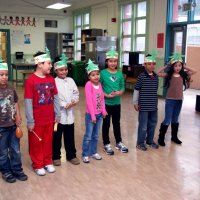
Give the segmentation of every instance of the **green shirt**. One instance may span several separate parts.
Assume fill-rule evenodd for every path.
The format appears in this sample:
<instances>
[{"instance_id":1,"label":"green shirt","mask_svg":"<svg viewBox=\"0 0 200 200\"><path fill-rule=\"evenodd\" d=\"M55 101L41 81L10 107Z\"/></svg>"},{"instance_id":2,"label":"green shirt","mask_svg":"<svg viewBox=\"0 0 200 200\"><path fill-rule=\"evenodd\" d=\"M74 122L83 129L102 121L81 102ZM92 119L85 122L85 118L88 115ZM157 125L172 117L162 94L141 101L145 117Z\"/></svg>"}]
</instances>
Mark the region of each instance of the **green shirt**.
<instances>
[{"instance_id":1,"label":"green shirt","mask_svg":"<svg viewBox=\"0 0 200 200\"><path fill-rule=\"evenodd\" d=\"M105 94L109 94L113 91L117 91L124 90L124 78L122 72L118 71L115 73L111 73L106 69L105 69L101 71L100 76L100 81L102 85L103 91ZM105 103L108 105L119 105L120 103L120 96L116 96L118 97L110 98L106 98L105 96Z\"/></svg>"}]
</instances>

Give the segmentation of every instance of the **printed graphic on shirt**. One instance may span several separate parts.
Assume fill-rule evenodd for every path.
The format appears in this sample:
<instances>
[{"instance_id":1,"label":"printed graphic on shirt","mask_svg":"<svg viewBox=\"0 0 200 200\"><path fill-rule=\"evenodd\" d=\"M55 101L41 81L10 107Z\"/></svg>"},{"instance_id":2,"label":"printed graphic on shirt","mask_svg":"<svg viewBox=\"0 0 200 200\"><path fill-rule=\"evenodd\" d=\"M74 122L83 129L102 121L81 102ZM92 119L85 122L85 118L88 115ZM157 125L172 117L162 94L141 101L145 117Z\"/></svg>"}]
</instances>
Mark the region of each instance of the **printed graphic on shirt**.
<instances>
[{"instance_id":1,"label":"printed graphic on shirt","mask_svg":"<svg viewBox=\"0 0 200 200\"><path fill-rule=\"evenodd\" d=\"M115 76L110 76L111 81L115 82L117 79L117 77Z\"/></svg>"},{"instance_id":2,"label":"printed graphic on shirt","mask_svg":"<svg viewBox=\"0 0 200 200\"><path fill-rule=\"evenodd\" d=\"M101 110L101 94L99 93L97 93L96 100L97 101L96 110L99 110L97 111Z\"/></svg>"},{"instance_id":3,"label":"printed graphic on shirt","mask_svg":"<svg viewBox=\"0 0 200 200\"><path fill-rule=\"evenodd\" d=\"M10 113L12 117L13 120L15 117L16 110L15 108L15 104L11 103L14 101L12 101L12 97L13 96L9 95L8 96L2 99L0 99L0 111L1 115Z\"/></svg>"},{"instance_id":4,"label":"printed graphic on shirt","mask_svg":"<svg viewBox=\"0 0 200 200\"><path fill-rule=\"evenodd\" d=\"M36 87L35 85L38 95L38 104L43 105L51 104L53 103L54 93L54 84L52 83L47 83L43 84L36 84Z\"/></svg>"}]
</instances>

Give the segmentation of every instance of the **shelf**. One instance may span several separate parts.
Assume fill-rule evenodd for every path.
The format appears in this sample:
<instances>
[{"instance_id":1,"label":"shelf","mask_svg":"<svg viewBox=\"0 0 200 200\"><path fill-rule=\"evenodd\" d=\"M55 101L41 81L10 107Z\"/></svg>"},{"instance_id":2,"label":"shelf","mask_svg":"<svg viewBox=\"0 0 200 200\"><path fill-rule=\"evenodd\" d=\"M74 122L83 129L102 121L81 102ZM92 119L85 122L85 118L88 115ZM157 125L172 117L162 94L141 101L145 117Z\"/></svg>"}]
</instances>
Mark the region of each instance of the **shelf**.
<instances>
[{"instance_id":1,"label":"shelf","mask_svg":"<svg viewBox=\"0 0 200 200\"><path fill-rule=\"evenodd\" d=\"M59 36L60 54L64 52L65 54L66 52L67 57L71 58L69 59L73 58L72 56L74 53L74 44L73 35L75 34L71 33L60 33Z\"/></svg>"}]
</instances>

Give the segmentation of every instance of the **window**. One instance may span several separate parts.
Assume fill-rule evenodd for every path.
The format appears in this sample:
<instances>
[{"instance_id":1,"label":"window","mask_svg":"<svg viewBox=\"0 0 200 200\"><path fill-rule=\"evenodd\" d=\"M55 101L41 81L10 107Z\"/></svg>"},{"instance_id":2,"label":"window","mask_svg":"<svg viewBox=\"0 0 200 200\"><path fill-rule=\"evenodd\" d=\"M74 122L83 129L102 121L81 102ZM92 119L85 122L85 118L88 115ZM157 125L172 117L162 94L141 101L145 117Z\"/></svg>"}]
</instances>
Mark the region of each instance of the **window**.
<instances>
[{"instance_id":1,"label":"window","mask_svg":"<svg viewBox=\"0 0 200 200\"><path fill-rule=\"evenodd\" d=\"M128 65L129 63L129 52L132 51L139 51L143 53L144 53L146 49L147 28L147 1L141 1L133 0L129 3L123 3L123 1L121 1L120 8L120 14L121 12L120 21L120 49L119 49L121 57L120 58L121 63Z\"/></svg>"},{"instance_id":2,"label":"window","mask_svg":"<svg viewBox=\"0 0 200 200\"><path fill-rule=\"evenodd\" d=\"M75 56L75 60L81 60L81 30L84 29L89 29L90 27L90 12L87 8L87 10L80 11L76 11L72 14L74 14L74 35L75 53L74 58Z\"/></svg>"}]
</instances>

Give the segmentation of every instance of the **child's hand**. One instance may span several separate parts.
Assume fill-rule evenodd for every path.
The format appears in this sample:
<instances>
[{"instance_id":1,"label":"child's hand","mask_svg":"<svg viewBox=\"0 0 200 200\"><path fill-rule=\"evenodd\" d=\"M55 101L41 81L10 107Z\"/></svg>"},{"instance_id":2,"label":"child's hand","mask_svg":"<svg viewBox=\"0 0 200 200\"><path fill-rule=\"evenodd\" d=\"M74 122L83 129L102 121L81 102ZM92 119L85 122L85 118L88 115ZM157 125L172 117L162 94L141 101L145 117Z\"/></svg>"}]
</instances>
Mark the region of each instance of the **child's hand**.
<instances>
[{"instance_id":1,"label":"child's hand","mask_svg":"<svg viewBox=\"0 0 200 200\"><path fill-rule=\"evenodd\" d=\"M92 123L96 124L96 120L92 120Z\"/></svg>"},{"instance_id":2,"label":"child's hand","mask_svg":"<svg viewBox=\"0 0 200 200\"><path fill-rule=\"evenodd\" d=\"M20 115L16 115L15 118L15 122L17 126L20 126L22 122L22 119Z\"/></svg>"},{"instance_id":3,"label":"child's hand","mask_svg":"<svg viewBox=\"0 0 200 200\"><path fill-rule=\"evenodd\" d=\"M107 112L103 114L103 118L107 118L105 117L109 114Z\"/></svg>"},{"instance_id":4,"label":"child's hand","mask_svg":"<svg viewBox=\"0 0 200 200\"><path fill-rule=\"evenodd\" d=\"M29 132L32 132L34 130L34 126L36 125L32 124L34 125L27 125L27 128Z\"/></svg>"},{"instance_id":5,"label":"child's hand","mask_svg":"<svg viewBox=\"0 0 200 200\"><path fill-rule=\"evenodd\" d=\"M136 105L135 103L134 107L137 112L139 111L139 105Z\"/></svg>"}]
</instances>

